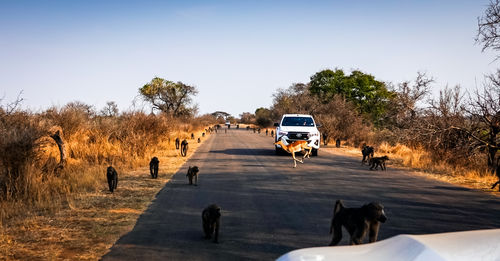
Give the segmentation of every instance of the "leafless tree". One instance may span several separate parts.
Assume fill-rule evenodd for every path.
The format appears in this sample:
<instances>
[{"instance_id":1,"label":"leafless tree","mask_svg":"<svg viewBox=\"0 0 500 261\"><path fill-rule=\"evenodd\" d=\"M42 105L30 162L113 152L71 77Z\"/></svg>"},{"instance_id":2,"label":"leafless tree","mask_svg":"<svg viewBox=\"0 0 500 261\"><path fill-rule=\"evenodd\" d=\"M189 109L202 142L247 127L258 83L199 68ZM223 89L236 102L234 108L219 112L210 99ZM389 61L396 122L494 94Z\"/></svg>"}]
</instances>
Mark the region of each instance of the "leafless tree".
<instances>
[{"instance_id":1,"label":"leafless tree","mask_svg":"<svg viewBox=\"0 0 500 261\"><path fill-rule=\"evenodd\" d=\"M478 17L478 32L475 39L476 43L483 44L482 51L489 49L496 51L500 51L500 0L491 0L487 7L483 16ZM499 57L497 54L497 60Z\"/></svg>"}]
</instances>

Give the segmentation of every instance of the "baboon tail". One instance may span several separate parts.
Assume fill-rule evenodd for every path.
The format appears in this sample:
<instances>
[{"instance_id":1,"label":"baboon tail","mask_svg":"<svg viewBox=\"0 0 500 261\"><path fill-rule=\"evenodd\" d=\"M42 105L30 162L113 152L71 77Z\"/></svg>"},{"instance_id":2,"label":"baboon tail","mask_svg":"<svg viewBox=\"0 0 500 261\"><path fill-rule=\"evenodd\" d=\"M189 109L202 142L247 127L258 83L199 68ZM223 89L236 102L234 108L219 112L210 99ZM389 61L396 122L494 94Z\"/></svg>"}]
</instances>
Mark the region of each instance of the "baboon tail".
<instances>
[{"instance_id":1,"label":"baboon tail","mask_svg":"<svg viewBox=\"0 0 500 261\"><path fill-rule=\"evenodd\" d=\"M334 216L342 209L346 207L344 205L342 201L343 200L337 200L335 205L334 212Z\"/></svg>"}]
</instances>

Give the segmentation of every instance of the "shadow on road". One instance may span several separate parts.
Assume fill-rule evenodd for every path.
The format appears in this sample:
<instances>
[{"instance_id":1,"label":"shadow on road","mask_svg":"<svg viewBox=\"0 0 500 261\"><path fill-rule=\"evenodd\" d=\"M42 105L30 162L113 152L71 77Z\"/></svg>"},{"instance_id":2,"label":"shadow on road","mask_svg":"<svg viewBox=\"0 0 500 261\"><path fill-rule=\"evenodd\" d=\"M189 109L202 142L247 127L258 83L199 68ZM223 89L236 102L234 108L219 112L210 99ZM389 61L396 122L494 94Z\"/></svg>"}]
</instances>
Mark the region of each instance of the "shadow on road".
<instances>
[{"instance_id":1,"label":"shadow on road","mask_svg":"<svg viewBox=\"0 0 500 261\"><path fill-rule=\"evenodd\" d=\"M224 150L211 150L210 153L220 153L230 155L257 155L261 156L266 155L275 155L275 151L270 149L226 149Z\"/></svg>"}]
</instances>

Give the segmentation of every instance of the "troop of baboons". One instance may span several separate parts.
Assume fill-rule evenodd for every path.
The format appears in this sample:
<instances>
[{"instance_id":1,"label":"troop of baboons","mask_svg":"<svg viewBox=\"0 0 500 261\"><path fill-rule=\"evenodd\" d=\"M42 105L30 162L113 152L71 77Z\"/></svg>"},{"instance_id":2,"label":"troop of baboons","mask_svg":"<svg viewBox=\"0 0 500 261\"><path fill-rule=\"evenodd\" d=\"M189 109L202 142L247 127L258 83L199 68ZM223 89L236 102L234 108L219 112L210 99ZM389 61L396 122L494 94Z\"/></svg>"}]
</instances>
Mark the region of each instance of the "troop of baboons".
<instances>
[{"instance_id":1,"label":"troop of baboons","mask_svg":"<svg viewBox=\"0 0 500 261\"><path fill-rule=\"evenodd\" d=\"M380 227L380 223L384 223L387 219L385 214L383 205L377 202L373 202L365 205L359 208L346 208L341 200L337 200L335 206L330 228L330 234L333 234L332 240L329 245L332 246L337 245L340 241L342 237L342 226L347 230L350 235L350 244L353 245L362 244L367 232L369 235L369 242L371 243L376 241Z\"/></svg>"},{"instance_id":2,"label":"troop of baboons","mask_svg":"<svg viewBox=\"0 0 500 261\"><path fill-rule=\"evenodd\" d=\"M110 166L107 168L106 177L107 175L107 180L110 192L112 193L117 189L118 179L118 174L114 167Z\"/></svg>"},{"instance_id":3,"label":"troop of baboons","mask_svg":"<svg viewBox=\"0 0 500 261\"><path fill-rule=\"evenodd\" d=\"M378 170L378 166L382 169L380 170L386 170L386 163L389 159L389 157L388 156L374 157L374 147L363 144L361 151L363 157L361 162L363 166L367 161L369 166L370 166L370 170Z\"/></svg>"}]
</instances>

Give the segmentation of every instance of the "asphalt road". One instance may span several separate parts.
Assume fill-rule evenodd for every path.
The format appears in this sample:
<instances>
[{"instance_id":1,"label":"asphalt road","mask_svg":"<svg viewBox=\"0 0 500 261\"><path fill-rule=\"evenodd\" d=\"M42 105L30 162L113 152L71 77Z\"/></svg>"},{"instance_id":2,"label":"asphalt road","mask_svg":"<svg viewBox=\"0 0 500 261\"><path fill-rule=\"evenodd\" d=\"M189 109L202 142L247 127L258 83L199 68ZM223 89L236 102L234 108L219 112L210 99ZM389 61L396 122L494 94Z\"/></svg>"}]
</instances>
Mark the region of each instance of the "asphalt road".
<instances>
[{"instance_id":1,"label":"asphalt road","mask_svg":"<svg viewBox=\"0 0 500 261\"><path fill-rule=\"evenodd\" d=\"M319 156L307 159L294 170L291 156L275 156L271 137L244 130L230 129L227 134L223 131L210 135L206 141L157 196L147 211L141 215L132 231L120 238L103 259L108 260L272 260L289 251L300 248L326 246L330 242L329 227L335 201L341 198L348 207L358 207L373 200L384 204L389 221L381 226L379 240L400 234L421 234L494 228L500 228L500 198L492 195L417 176L407 171L390 168L386 171L371 171L365 166L360 165L360 158L335 155L320 151ZM201 215L203 208L215 202L222 207L221 227L218 244L203 238ZM199 186L189 186L185 174L189 165L196 165L200 167ZM343 245L348 244L348 234L344 231Z\"/></svg>"}]
</instances>

